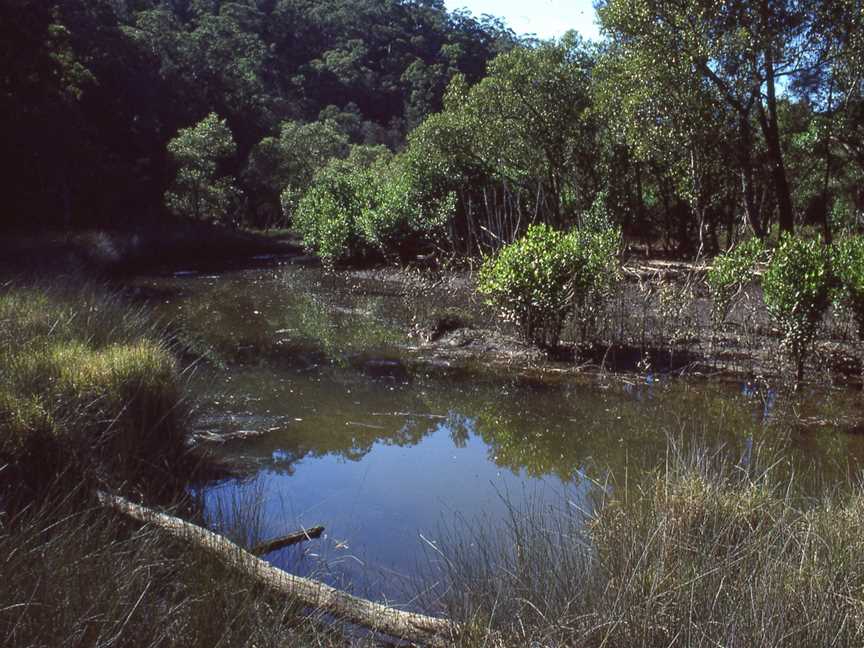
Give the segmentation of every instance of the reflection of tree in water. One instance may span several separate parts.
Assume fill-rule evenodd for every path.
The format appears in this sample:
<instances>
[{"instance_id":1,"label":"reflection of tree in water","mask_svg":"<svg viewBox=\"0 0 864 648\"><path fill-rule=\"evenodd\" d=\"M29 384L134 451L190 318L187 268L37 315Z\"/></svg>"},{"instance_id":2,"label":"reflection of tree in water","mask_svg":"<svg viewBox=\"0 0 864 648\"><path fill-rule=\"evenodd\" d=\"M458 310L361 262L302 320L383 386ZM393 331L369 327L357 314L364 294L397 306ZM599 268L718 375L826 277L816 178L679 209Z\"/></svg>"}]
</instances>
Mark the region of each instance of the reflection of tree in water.
<instances>
[{"instance_id":1,"label":"reflection of tree in water","mask_svg":"<svg viewBox=\"0 0 864 648\"><path fill-rule=\"evenodd\" d=\"M626 469L633 484L664 462L670 439L684 449L713 451L734 464L742 458L749 442L761 458L784 455L792 458L772 468L777 476L794 471L803 490L819 486L806 483L806 474L841 475L864 461L864 438L855 435L799 432L778 414L767 426L759 415L759 405L720 390L677 388L657 391L652 399L638 399L622 387L616 392L601 395L583 389L569 396L560 390L505 390L499 385L487 385L459 390L424 385L414 416L394 417L356 416L350 422L341 417L300 427L256 441L253 452L277 472L291 474L297 461L334 455L348 461L362 461L376 444L409 447L420 443L431 434L447 434L455 447L465 447L473 437L488 445L488 458L500 467L533 477L554 476L566 482L576 482L586 475L599 479L610 475L622 481Z\"/></svg>"},{"instance_id":2,"label":"reflection of tree in water","mask_svg":"<svg viewBox=\"0 0 864 648\"><path fill-rule=\"evenodd\" d=\"M670 438L681 447L721 451L733 464L743 458L748 441L761 456L786 450L794 438L794 461L775 467L775 472L830 465L829 471L837 476L853 455L862 456L862 445L847 435L797 433L788 422L782 402L768 423L761 417L762 403L723 388L682 383L635 387L617 384L606 387L565 384L540 386L511 381L462 382L416 379L410 386L389 380L374 381L352 370L332 369L314 374L301 388L300 400L315 403L314 413L297 424L289 413L283 430L244 442L241 451L255 465L290 475L299 461L330 456L351 462L361 461L378 445L408 447L416 445L432 434L447 434L455 447L464 447L476 439L488 446L488 458L498 466L533 477L554 476L566 482L577 482L585 476L602 479L610 474L621 481L626 471L632 484L664 462ZM282 372L259 367L250 370L242 391L254 391L259 398L239 406L271 410L291 406L276 388L268 399L264 394L267 380L281 380ZM345 406L346 392L355 403ZM231 386L238 387L236 373Z\"/></svg>"},{"instance_id":3,"label":"reflection of tree in water","mask_svg":"<svg viewBox=\"0 0 864 648\"><path fill-rule=\"evenodd\" d=\"M268 469L280 474L293 475L296 464L305 459L313 459L329 456L334 456L346 461L358 462L365 458L376 444L404 447L416 446L426 437L440 428L440 422L422 418L400 419L398 425L381 425L381 419L368 417L355 421L345 421L341 424L292 427L284 433L267 435L251 442L244 442L243 453L251 459L252 463L261 466L265 464Z\"/></svg>"},{"instance_id":4,"label":"reflection of tree in water","mask_svg":"<svg viewBox=\"0 0 864 648\"><path fill-rule=\"evenodd\" d=\"M554 475L565 481L573 481L581 474L580 466L584 464L584 440L570 435L562 424L573 411L560 386L530 386L520 382L506 381L477 385L462 391L456 404L434 392L426 399L429 411L437 411L436 402L449 402L452 406L445 420L438 424L436 431L446 430L455 446L464 447L473 436L481 439L488 447L488 457L497 465L517 473L523 470L531 477Z\"/></svg>"},{"instance_id":5,"label":"reflection of tree in water","mask_svg":"<svg viewBox=\"0 0 864 648\"><path fill-rule=\"evenodd\" d=\"M747 444L754 444L762 455L778 453L790 443L789 418L775 417L768 426L759 415L761 408L725 390L705 385L676 384L662 388L653 388L649 398L644 391L623 385L604 390L583 388L570 393L566 390L520 390L475 402L464 410L473 414L469 428L489 446L489 457L499 466L534 477L553 475L564 481L578 480L586 466L598 477L609 473L623 475L625 470L634 476L650 472L663 463L670 442L696 447L715 448L733 461L743 455ZM833 473L838 474L839 459L850 457L849 436L826 435L817 441L809 440L806 453L795 453L796 461L783 469L800 470L803 464L818 462L823 465L834 463Z\"/></svg>"},{"instance_id":6,"label":"reflection of tree in water","mask_svg":"<svg viewBox=\"0 0 864 648\"><path fill-rule=\"evenodd\" d=\"M571 443L573 439L562 429L547 429L540 431L525 418L487 409L478 414L476 421L477 433L489 447L489 456L498 466L505 467L516 473L523 469L530 477L556 476L566 482L574 481L581 472L580 467L584 462L578 444Z\"/></svg>"},{"instance_id":7,"label":"reflection of tree in water","mask_svg":"<svg viewBox=\"0 0 864 648\"><path fill-rule=\"evenodd\" d=\"M436 428L435 432L447 431L455 447L460 448L466 447L469 440L472 436L476 435L476 419L450 410L445 421L438 424Z\"/></svg>"}]
</instances>

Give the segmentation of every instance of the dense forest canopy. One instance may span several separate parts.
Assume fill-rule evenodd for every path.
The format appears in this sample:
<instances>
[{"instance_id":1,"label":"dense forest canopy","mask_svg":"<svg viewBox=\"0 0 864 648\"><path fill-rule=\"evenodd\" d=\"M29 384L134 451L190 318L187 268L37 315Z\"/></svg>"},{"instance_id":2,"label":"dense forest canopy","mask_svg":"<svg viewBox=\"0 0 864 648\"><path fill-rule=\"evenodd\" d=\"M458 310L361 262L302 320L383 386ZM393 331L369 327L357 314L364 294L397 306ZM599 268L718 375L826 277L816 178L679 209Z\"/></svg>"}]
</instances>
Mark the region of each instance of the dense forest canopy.
<instances>
[{"instance_id":1,"label":"dense forest canopy","mask_svg":"<svg viewBox=\"0 0 864 648\"><path fill-rule=\"evenodd\" d=\"M3 226L110 226L187 216L257 226L290 224L297 213L313 232L326 231L336 197L343 211L333 254L405 254L430 245L456 252L481 252L512 240L538 221L565 228L597 209L621 225L630 239L686 255L722 249L741 237L811 226L824 235L859 226L864 210L864 14L861 0L711 0L605 0L597 5L603 40L588 44L573 33L549 43L517 36L498 18L447 11L442 0L0 0L0 127L6 153Z\"/></svg>"}]
</instances>

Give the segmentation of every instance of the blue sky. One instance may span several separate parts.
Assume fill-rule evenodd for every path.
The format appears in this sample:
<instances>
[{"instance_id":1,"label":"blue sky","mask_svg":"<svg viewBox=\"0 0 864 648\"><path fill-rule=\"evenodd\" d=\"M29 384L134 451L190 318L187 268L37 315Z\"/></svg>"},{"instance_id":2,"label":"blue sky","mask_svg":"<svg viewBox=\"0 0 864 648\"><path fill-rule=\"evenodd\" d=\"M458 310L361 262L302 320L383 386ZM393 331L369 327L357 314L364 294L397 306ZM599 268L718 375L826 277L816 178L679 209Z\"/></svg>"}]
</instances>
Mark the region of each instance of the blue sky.
<instances>
[{"instance_id":1,"label":"blue sky","mask_svg":"<svg viewBox=\"0 0 864 648\"><path fill-rule=\"evenodd\" d=\"M541 38L559 37L569 29L576 29L586 38L597 39L598 32L595 22L596 14L593 8L593 0L533 0L529 2L522 0L445 0L448 10L465 7L478 16L485 13L502 17L516 33L534 33Z\"/></svg>"}]
</instances>

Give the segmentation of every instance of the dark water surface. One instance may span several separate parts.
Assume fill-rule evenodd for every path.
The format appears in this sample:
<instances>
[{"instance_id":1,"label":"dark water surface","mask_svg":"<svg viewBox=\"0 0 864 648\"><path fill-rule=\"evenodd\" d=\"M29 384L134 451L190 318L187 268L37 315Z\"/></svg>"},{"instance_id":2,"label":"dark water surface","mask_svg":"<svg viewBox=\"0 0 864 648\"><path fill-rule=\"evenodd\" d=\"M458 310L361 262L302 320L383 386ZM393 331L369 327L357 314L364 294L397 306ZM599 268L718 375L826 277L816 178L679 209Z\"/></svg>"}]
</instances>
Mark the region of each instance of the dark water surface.
<instances>
[{"instance_id":1,"label":"dark water surface","mask_svg":"<svg viewBox=\"0 0 864 648\"><path fill-rule=\"evenodd\" d=\"M229 528L236 519L263 539L319 524L327 527L323 538L267 556L273 562L371 597L411 605L420 580L429 579L445 540L465 528L506 523L510 506L543 506L566 515L586 511L607 491L636 487L640 480L669 461L670 438L684 446L720 447L745 470L755 448L768 457L782 449L786 458L774 470L794 473L797 486L812 492L845 484L864 458L864 438L852 429L861 395L841 390L812 389L793 396L779 394L766 385L684 380L651 375L561 377L484 369L482 357L463 368L436 358L435 349L422 348L407 332L445 312L479 324L489 315L450 289L419 288L372 277L328 278L320 270L288 267L204 276L192 273L140 282L163 313L187 330L195 350L208 358L194 369L190 382L198 403L197 430L206 437L248 432L250 437L214 445L217 452L243 468L244 477L210 485L204 498L214 524Z\"/></svg>"}]
</instances>

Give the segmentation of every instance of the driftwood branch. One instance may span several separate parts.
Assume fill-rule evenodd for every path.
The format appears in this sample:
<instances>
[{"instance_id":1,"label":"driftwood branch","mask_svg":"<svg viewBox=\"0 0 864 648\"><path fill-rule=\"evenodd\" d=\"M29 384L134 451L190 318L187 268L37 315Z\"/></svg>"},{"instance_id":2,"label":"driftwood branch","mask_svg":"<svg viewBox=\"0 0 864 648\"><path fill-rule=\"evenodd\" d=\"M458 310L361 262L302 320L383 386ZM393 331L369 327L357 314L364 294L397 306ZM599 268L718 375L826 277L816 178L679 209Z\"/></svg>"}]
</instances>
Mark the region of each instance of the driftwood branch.
<instances>
[{"instance_id":1,"label":"driftwood branch","mask_svg":"<svg viewBox=\"0 0 864 648\"><path fill-rule=\"evenodd\" d=\"M452 637L457 626L450 620L403 611L351 595L319 582L287 573L255 556L223 536L181 519L131 502L121 497L99 493L99 500L102 505L120 512L142 523L154 525L173 536L190 543L208 552L227 564L276 592L293 598L307 606L330 613L339 618L391 636L412 641L441 643L443 639Z\"/></svg>"},{"instance_id":2,"label":"driftwood branch","mask_svg":"<svg viewBox=\"0 0 864 648\"><path fill-rule=\"evenodd\" d=\"M320 537L324 530L324 526L317 526L302 530L274 539L254 545L249 551L256 556L261 556L285 547L297 544Z\"/></svg>"}]
</instances>

